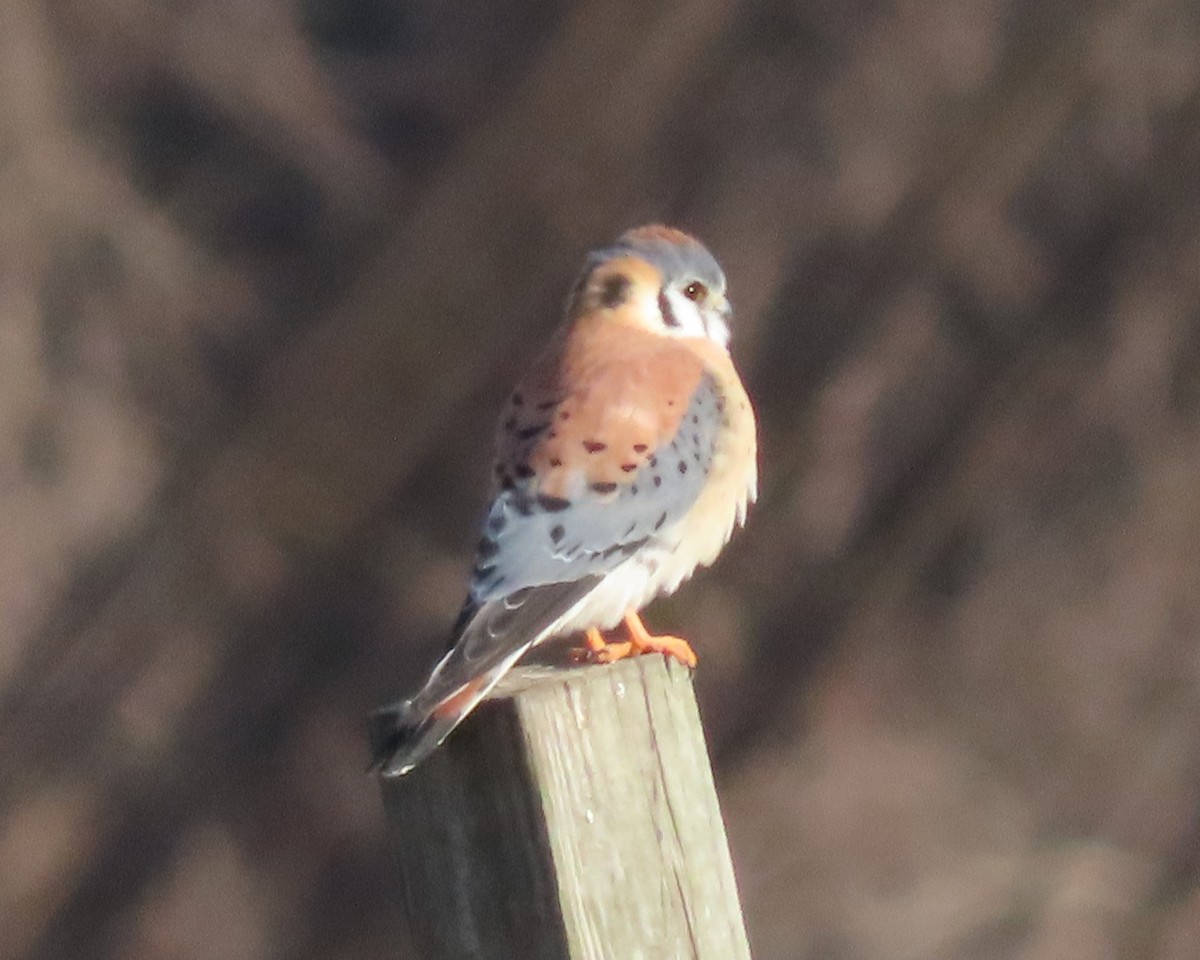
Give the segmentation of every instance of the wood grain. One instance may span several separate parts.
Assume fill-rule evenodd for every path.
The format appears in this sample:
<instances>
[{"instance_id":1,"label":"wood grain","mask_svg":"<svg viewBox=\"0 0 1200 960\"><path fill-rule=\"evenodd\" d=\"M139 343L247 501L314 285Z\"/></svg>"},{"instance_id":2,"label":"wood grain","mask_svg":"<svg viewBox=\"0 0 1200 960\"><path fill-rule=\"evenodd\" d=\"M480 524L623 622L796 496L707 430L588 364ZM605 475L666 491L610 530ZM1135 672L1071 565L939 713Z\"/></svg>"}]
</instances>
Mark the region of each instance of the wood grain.
<instances>
[{"instance_id":1,"label":"wood grain","mask_svg":"<svg viewBox=\"0 0 1200 960\"><path fill-rule=\"evenodd\" d=\"M605 667L587 667L565 671L483 705L425 764L406 777L381 781L413 939L419 955L435 960L478 958L485 960L605 960L616 957L649 960L748 960L749 954L732 867L689 672L679 664L648 656Z\"/></svg>"}]
</instances>

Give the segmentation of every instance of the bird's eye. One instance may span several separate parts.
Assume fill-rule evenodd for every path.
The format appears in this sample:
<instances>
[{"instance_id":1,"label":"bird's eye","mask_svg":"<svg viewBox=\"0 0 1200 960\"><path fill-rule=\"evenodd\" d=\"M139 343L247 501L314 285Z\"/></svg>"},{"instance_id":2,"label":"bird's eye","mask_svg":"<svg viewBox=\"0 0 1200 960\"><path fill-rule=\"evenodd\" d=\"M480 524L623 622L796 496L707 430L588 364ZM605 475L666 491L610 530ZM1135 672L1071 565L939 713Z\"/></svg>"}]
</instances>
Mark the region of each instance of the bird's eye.
<instances>
[{"instance_id":1,"label":"bird's eye","mask_svg":"<svg viewBox=\"0 0 1200 960\"><path fill-rule=\"evenodd\" d=\"M693 281L686 286L683 290L683 295L689 300L693 302L699 302L706 298L708 291L706 286L698 281Z\"/></svg>"}]
</instances>

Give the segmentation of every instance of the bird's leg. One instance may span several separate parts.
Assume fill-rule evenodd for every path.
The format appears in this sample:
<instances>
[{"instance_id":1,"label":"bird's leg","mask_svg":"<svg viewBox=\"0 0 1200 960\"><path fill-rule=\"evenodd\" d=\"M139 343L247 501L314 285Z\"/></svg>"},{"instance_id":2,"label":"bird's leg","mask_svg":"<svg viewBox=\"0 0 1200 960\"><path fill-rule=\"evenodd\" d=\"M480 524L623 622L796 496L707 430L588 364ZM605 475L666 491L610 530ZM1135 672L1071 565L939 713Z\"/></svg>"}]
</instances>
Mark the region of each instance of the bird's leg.
<instances>
[{"instance_id":1,"label":"bird's leg","mask_svg":"<svg viewBox=\"0 0 1200 960\"><path fill-rule=\"evenodd\" d=\"M612 663L625 658L650 653L661 653L674 658L689 667L695 667L697 658L689 643L681 638L670 636L657 636L650 634L636 611L631 611L625 615L624 620L628 640L623 642L608 642L599 630L594 628L588 629L585 634L585 645L573 651L574 658L580 661Z\"/></svg>"},{"instance_id":2,"label":"bird's leg","mask_svg":"<svg viewBox=\"0 0 1200 960\"><path fill-rule=\"evenodd\" d=\"M660 652L677 660L689 667L696 667L697 657L687 640L672 636L657 636L651 635L635 610L625 614L624 621L629 638L632 655L639 655L652 652ZM616 645L610 643L609 648Z\"/></svg>"},{"instance_id":3,"label":"bird's leg","mask_svg":"<svg viewBox=\"0 0 1200 960\"><path fill-rule=\"evenodd\" d=\"M576 661L610 663L624 658L630 655L632 650L632 642L612 642L606 641L601 631L595 628L589 628L585 633L585 645L574 649L571 654Z\"/></svg>"},{"instance_id":4,"label":"bird's leg","mask_svg":"<svg viewBox=\"0 0 1200 960\"><path fill-rule=\"evenodd\" d=\"M606 648L607 642L604 638L600 630L594 628L590 628L586 631L585 638L586 646L587 650L594 654L600 652Z\"/></svg>"}]
</instances>

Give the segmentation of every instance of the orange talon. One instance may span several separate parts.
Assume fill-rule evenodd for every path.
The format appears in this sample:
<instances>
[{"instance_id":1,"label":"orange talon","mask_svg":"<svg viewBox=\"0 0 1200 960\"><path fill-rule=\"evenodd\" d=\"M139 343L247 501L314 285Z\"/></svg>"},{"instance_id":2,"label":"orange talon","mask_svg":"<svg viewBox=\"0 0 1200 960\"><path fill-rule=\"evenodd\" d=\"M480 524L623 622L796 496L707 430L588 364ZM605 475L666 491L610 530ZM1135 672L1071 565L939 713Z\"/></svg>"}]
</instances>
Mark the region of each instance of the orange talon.
<instances>
[{"instance_id":1,"label":"orange talon","mask_svg":"<svg viewBox=\"0 0 1200 960\"><path fill-rule=\"evenodd\" d=\"M649 633L636 611L632 611L623 618L629 640L622 642L607 642L602 633L593 627L585 632L585 645L572 650L572 658L578 662L613 663L625 658L650 653L661 653L677 660L689 667L695 667L697 662L696 655L687 641L673 636L655 636Z\"/></svg>"},{"instance_id":2,"label":"orange talon","mask_svg":"<svg viewBox=\"0 0 1200 960\"><path fill-rule=\"evenodd\" d=\"M686 640L672 636L655 636L650 634L636 611L631 611L625 615L624 620L633 654L638 655L654 652L659 652L674 658L689 667L695 667L697 663L696 654Z\"/></svg>"},{"instance_id":3,"label":"orange talon","mask_svg":"<svg viewBox=\"0 0 1200 960\"><path fill-rule=\"evenodd\" d=\"M605 645L604 649L594 654L594 659L601 663L613 663L626 658L634 654L633 644L629 642L610 642Z\"/></svg>"},{"instance_id":4,"label":"orange talon","mask_svg":"<svg viewBox=\"0 0 1200 960\"><path fill-rule=\"evenodd\" d=\"M605 640L603 635L598 629L590 628L585 633L585 645L572 649L571 656L577 662L588 662L611 663L630 655L632 646L629 642L611 643Z\"/></svg>"}]
</instances>

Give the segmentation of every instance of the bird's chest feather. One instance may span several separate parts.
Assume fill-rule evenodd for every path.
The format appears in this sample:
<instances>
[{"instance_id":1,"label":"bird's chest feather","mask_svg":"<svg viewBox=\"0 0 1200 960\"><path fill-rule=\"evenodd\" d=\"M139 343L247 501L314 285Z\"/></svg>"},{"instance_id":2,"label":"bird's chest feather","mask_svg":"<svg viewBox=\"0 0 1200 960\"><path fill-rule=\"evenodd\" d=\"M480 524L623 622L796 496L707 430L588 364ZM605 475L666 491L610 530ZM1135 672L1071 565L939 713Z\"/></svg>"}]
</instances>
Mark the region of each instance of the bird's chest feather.
<instances>
[{"instance_id":1,"label":"bird's chest feather","mask_svg":"<svg viewBox=\"0 0 1200 960\"><path fill-rule=\"evenodd\" d=\"M635 485L638 473L667 448L686 426L685 418L705 375L702 361L679 343L642 332L604 326L578 328L555 342L524 383L514 391L503 414L497 439L498 471L502 485L505 478L535 481L540 493L570 499L586 487L599 492Z\"/></svg>"}]
</instances>

